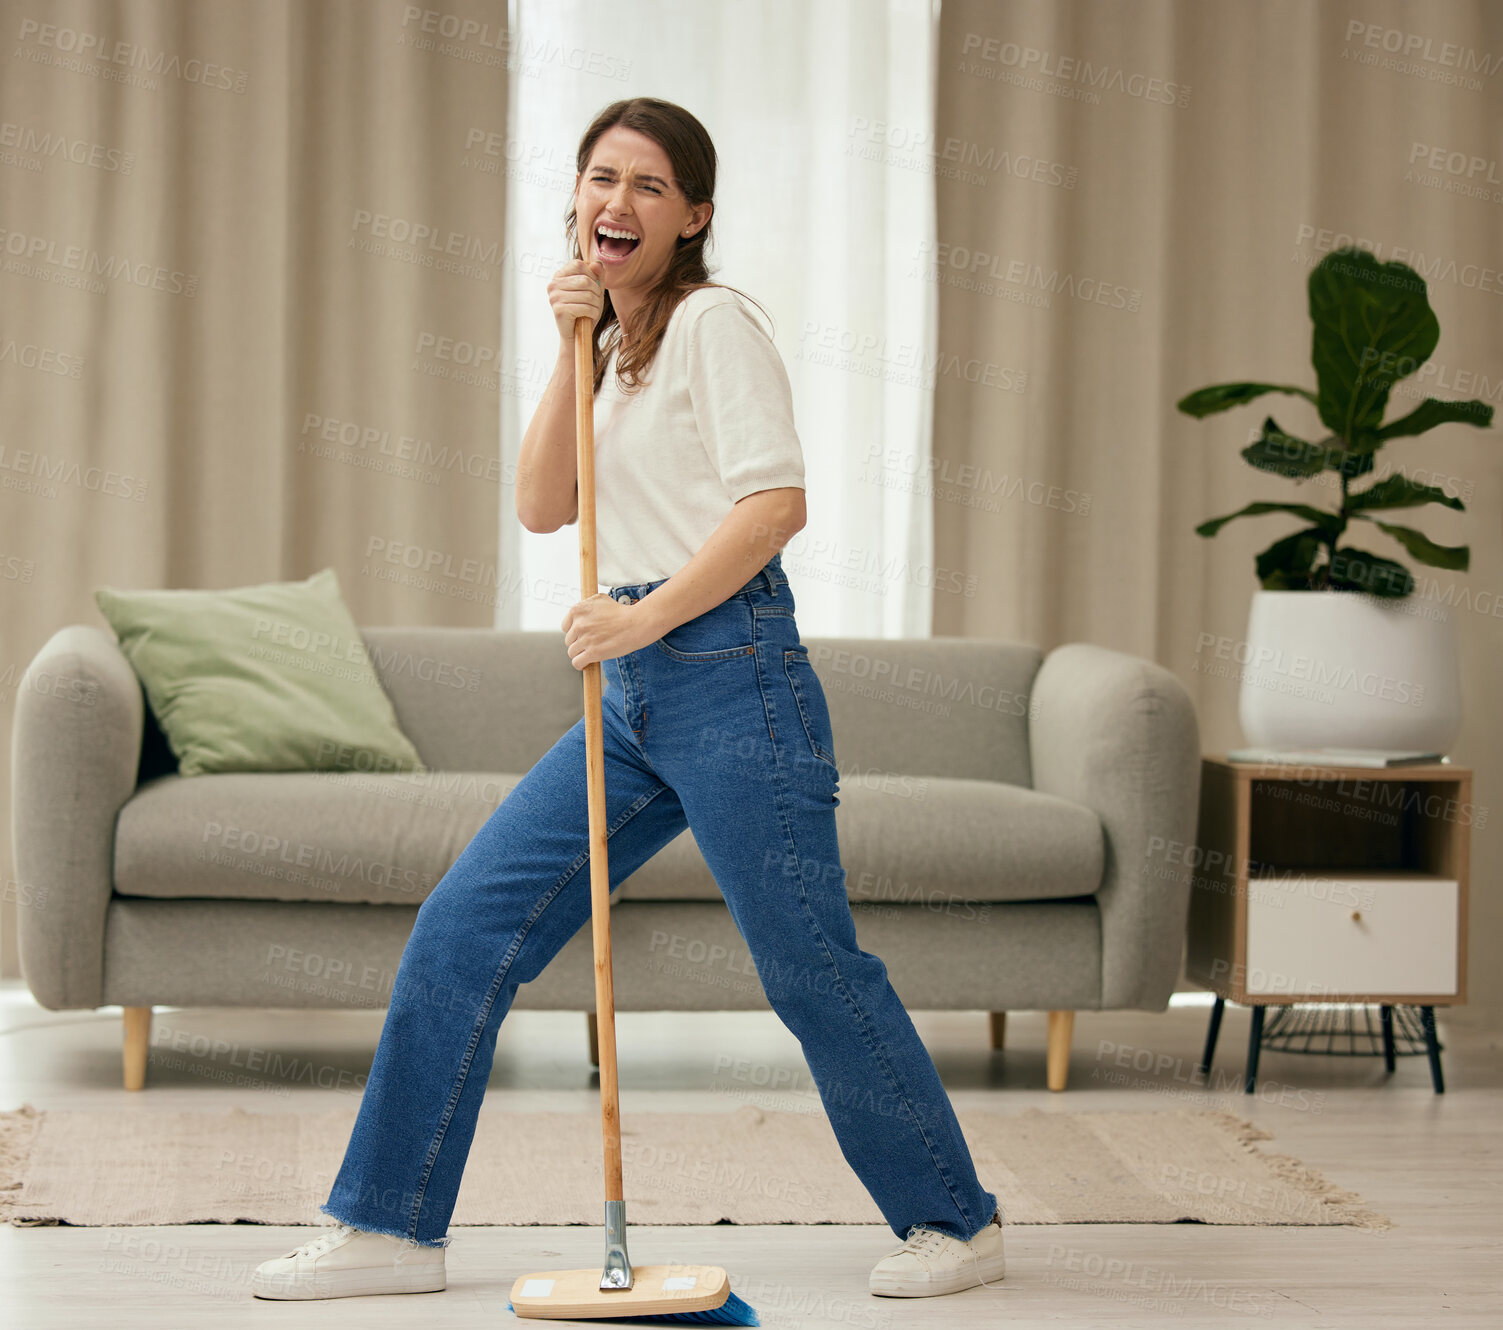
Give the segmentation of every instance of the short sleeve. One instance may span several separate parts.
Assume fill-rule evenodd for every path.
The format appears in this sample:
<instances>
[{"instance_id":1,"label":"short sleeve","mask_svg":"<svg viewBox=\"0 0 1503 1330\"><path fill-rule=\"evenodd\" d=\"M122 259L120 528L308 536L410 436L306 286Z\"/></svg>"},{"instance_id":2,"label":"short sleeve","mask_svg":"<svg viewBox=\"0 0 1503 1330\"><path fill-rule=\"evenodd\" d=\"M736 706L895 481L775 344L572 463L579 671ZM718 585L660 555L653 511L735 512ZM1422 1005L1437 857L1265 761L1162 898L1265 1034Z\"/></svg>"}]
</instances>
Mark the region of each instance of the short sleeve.
<instances>
[{"instance_id":1,"label":"short sleeve","mask_svg":"<svg viewBox=\"0 0 1503 1330\"><path fill-rule=\"evenodd\" d=\"M760 490L787 487L805 488L803 453L794 425L791 389L783 361L773 341L739 303L719 302L703 310L690 327L688 349L688 380L694 415L703 443L732 503Z\"/></svg>"}]
</instances>

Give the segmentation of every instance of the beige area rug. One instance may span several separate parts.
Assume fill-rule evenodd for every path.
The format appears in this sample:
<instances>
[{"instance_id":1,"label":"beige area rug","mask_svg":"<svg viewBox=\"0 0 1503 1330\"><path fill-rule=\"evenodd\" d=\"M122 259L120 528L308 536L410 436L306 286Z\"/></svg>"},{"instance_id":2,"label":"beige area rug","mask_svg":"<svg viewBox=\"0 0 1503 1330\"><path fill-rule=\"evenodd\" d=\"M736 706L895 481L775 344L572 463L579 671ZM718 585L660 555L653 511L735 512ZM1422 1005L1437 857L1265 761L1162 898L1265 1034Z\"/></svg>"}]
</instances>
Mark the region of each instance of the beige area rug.
<instances>
[{"instance_id":1,"label":"beige area rug","mask_svg":"<svg viewBox=\"0 0 1503 1330\"><path fill-rule=\"evenodd\" d=\"M44 1112L25 1106L0 1115L0 1215L11 1223L130 1226L200 1223L318 1224L355 1120L354 1108L313 1113L191 1112ZM1272 1134L1226 1111L1066 1112L1029 1109L1016 1115L960 1110L958 1116L984 1186L997 1194L1009 1224L1205 1222L1210 1224L1391 1226L1391 1222L1292 1157L1263 1153L1252 1144ZM726 1113L636 1113L623 1116L623 1169L632 1224L881 1224L882 1216L843 1157L823 1114L764 1110L748 1104ZM518 1112L482 1110L451 1225L595 1225L602 1222L601 1141L598 1115Z\"/></svg>"}]
</instances>

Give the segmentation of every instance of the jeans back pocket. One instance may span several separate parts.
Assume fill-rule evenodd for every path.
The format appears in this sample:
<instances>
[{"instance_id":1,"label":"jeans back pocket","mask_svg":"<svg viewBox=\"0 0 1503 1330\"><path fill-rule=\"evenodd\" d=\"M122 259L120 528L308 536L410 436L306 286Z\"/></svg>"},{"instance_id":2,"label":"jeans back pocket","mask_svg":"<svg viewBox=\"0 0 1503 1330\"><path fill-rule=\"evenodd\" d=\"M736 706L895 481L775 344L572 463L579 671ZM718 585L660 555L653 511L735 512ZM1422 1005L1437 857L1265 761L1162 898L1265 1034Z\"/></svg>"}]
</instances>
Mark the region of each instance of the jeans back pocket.
<instances>
[{"instance_id":1,"label":"jeans back pocket","mask_svg":"<svg viewBox=\"0 0 1503 1330\"><path fill-rule=\"evenodd\" d=\"M810 748L816 757L838 769L834 753L834 738L827 703L821 683L809 657L807 645L797 645L783 649L785 672L791 687Z\"/></svg>"}]
</instances>

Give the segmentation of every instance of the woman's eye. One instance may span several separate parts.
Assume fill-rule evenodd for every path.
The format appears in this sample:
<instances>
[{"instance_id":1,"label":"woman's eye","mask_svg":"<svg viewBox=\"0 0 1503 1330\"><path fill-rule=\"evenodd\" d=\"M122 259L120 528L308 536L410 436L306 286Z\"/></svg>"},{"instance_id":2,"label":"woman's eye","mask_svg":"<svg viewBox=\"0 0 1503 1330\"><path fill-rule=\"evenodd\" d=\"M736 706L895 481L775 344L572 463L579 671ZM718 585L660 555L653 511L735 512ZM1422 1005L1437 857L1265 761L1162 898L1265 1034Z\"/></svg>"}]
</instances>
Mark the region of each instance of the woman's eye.
<instances>
[{"instance_id":1,"label":"woman's eye","mask_svg":"<svg viewBox=\"0 0 1503 1330\"><path fill-rule=\"evenodd\" d=\"M601 183L610 184L614 183L611 178L600 174L596 174L591 179L591 183ZM659 187L651 184L647 184L640 187L661 196L664 191Z\"/></svg>"}]
</instances>

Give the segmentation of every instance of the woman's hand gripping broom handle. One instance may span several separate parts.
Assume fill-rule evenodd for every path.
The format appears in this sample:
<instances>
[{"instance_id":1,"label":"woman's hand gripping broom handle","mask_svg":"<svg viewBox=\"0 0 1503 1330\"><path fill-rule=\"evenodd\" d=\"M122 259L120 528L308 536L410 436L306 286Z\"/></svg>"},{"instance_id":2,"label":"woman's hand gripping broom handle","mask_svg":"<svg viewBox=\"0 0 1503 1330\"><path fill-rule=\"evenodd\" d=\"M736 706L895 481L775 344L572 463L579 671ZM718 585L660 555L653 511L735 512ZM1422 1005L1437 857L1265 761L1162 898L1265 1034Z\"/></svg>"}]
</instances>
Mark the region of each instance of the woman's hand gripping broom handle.
<instances>
[{"instance_id":1,"label":"woman's hand gripping broom handle","mask_svg":"<svg viewBox=\"0 0 1503 1330\"><path fill-rule=\"evenodd\" d=\"M627 1255L616 1056L610 920L610 891L606 827L606 797L604 781L601 662L593 662L583 669L591 881L591 898L606 1205L606 1252L601 1289L630 1289L633 1272ZM593 329L591 320L583 316L575 322L575 355L580 581L582 599L597 593L593 419L594 373Z\"/></svg>"}]
</instances>

